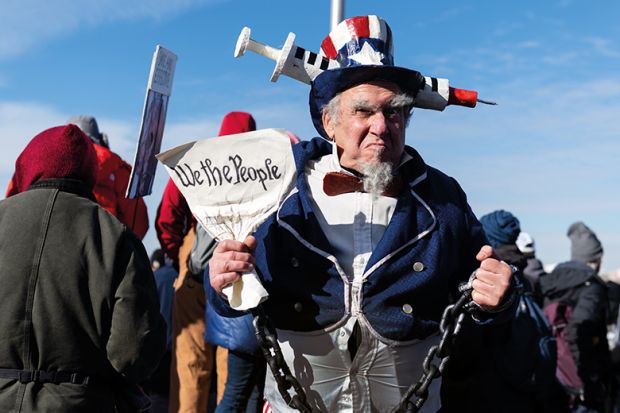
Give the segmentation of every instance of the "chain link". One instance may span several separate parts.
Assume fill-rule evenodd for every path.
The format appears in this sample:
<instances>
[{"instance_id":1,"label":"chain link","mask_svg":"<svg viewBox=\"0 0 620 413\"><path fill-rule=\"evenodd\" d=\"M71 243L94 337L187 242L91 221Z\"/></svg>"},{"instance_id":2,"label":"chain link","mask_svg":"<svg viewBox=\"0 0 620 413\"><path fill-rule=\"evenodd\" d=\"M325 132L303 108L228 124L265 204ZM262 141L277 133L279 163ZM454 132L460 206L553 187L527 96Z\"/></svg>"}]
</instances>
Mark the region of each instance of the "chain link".
<instances>
[{"instance_id":1,"label":"chain link","mask_svg":"<svg viewBox=\"0 0 620 413\"><path fill-rule=\"evenodd\" d=\"M462 290L462 294L455 304L450 305L445 308L439 326L442 336L440 342L430 348L423 362L423 372L419 380L409 387L399 403L390 413L417 413L425 402L428 396L428 389L433 380L441 376L450 358L451 351L456 337L460 331L467 308L471 301L471 286ZM271 370L281 395L287 404L303 413L311 413L312 411L307 401L306 394L296 378L292 375L283 355L277 339L277 334L275 328L265 313L263 308L259 305L253 312L254 319L253 324L258 343ZM433 363L434 359L439 359L439 364ZM415 396L415 401L409 400Z\"/></svg>"},{"instance_id":2,"label":"chain link","mask_svg":"<svg viewBox=\"0 0 620 413\"><path fill-rule=\"evenodd\" d=\"M253 324L258 343L273 375L280 393L284 400L290 407L294 408L303 413L310 413L313 411L308 404L305 392L297 380L291 373L289 368L284 358L278 342L276 330L271 321L266 315L263 308L259 305L252 313L254 317ZM293 395L291 395L290 389L292 389Z\"/></svg>"},{"instance_id":3,"label":"chain link","mask_svg":"<svg viewBox=\"0 0 620 413\"><path fill-rule=\"evenodd\" d=\"M455 304L450 305L445 308L440 323L440 332L442 336L439 344L432 346L429 350L423 362L423 373L418 381L409 387L399 403L390 413L414 413L418 412L425 402L428 396L428 389L434 379L440 377L449 361L451 352L455 339L461 328L468 305L471 301L471 288L462 289L462 294ZM439 359L439 364L433 363L434 359ZM411 401L411 397L416 397L415 401Z\"/></svg>"}]
</instances>

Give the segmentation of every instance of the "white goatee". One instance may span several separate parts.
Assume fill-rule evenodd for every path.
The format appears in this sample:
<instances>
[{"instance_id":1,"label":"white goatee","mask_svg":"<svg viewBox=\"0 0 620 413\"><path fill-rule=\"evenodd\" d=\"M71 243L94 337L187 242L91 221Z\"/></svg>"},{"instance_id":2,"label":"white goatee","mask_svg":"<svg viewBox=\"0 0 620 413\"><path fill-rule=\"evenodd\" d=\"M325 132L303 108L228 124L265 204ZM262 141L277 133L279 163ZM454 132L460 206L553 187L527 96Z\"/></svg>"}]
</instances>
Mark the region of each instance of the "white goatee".
<instances>
[{"instance_id":1,"label":"white goatee","mask_svg":"<svg viewBox=\"0 0 620 413\"><path fill-rule=\"evenodd\" d=\"M380 162L376 162L368 163L364 162L361 164L363 176L362 181L366 192L370 193L376 197L383 194L393 179L393 165L389 162Z\"/></svg>"}]
</instances>

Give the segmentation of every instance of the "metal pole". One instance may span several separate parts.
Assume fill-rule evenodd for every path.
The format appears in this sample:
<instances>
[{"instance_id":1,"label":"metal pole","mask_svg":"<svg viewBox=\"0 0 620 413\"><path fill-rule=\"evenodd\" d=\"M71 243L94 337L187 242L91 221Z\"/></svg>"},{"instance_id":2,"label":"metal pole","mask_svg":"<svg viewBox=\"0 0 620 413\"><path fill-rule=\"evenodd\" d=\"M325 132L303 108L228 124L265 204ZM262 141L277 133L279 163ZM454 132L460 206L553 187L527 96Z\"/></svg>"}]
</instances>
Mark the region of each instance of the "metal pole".
<instances>
[{"instance_id":1,"label":"metal pole","mask_svg":"<svg viewBox=\"0 0 620 413\"><path fill-rule=\"evenodd\" d=\"M331 0L331 14L330 27L330 31L334 29L343 19L344 13L344 0Z\"/></svg>"}]
</instances>

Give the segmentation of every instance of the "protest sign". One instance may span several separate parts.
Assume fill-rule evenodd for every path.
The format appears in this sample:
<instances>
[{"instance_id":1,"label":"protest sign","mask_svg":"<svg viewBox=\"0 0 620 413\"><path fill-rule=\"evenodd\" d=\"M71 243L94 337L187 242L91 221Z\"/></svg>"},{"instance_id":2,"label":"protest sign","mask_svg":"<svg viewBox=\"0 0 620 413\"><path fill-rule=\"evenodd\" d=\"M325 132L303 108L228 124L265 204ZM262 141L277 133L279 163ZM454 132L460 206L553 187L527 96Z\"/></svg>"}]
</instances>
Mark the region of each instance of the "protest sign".
<instances>
[{"instance_id":1,"label":"protest sign","mask_svg":"<svg viewBox=\"0 0 620 413\"><path fill-rule=\"evenodd\" d=\"M177 57L174 53L158 45L154 54L150 71L137 146L132 170L126 193L126 198L135 198L151 194L157 165L156 154L160 151L168 105L169 97L171 93L173 80Z\"/></svg>"},{"instance_id":2,"label":"protest sign","mask_svg":"<svg viewBox=\"0 0 620 413\"><path fill-rule=\"evenodd\" d=\"M286 131L281 129L265 129L240 134L217 137L185 144L160 154L156 156L165 166L172 179L185 198L195 218L211 236L220 241L226 239L244 240L251 233L270 215L277 210L285 197L293 188L296 174L290 141ZM241 280L224 290L232 308L243 310L253 308L267 298L268 294L261 285L255 273L243 274Z\"/></svg>"}]
</instances>

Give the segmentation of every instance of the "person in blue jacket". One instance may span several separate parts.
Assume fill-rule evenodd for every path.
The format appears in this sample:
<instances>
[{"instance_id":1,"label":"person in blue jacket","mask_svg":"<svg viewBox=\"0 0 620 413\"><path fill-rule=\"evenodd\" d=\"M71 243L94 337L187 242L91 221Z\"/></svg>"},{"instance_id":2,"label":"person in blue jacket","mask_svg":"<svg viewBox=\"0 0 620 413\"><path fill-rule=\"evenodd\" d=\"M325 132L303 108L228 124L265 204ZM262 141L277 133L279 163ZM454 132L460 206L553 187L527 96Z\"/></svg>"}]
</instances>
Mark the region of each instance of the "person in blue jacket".
<instances>
[{"instance_id":1,"label":"person in blue jacket","mask_svg":"<svg viewBox=\"0 0 620 413\"><path fill-rule=\"evenodd\" d=\"M419 379L428 349L439 341L438 326L444 308L459 296L458 288L476 270L471 282L477 324L492 324L512 312L511 267L492 257L493 252L457 181L427 164L416 150L405 145L405 130L417 92L425 83L421 73L393 65L391 32L386 22L376 16L361 16L345 20L323 41L322 52L342 67L326 70L313 80L309 101L312 120L321 137L293 146L297 171L296 186L275 213L244 241L224 240L216 246L209 268L211 304L222 314L232 314L221 294L222 288L239 279L241 273L255 268L270 297L261 306L276 327L284 358L296 379L300 382L313 412L391 411L409 385ZM466 400L452 393L448 384L460 373L462 388L484 394L484 383L467 380L481 354L451 358L452 377L433 381L422 412L473 411ZM285 403L269 371L264 392L274 412L295 411Z\"/></svg>"},{"instance_id":2,"label":"person in blue jacket","mask_svg":"<svg viewBox=\"0 0 620 413\"><path fill-rule=\"evenodd\" d=\"M266 368L266 362L260 351L254 332L252 324L252 317L249 313L241 317L226 317L218 314L208 300L207 304L205 340L211 344L228 349L227 364L227 377L222 398L218 404L215 413L235 412L242 413L257 413L262 411L263 403L263 396Z\"/></svg>"},{"instance_id":3,"label":"person in blue jacket","mask_svg":"<svg viewBox=\"0 0 620 413\"><path fill-rule=\"evenodd\" d=\"M225 369L218 368L218 374L225 370L226 376L222 397L215 409L215 413L256 413L261 411L263 406L263 392L266 368L266 363L259 349L252 325L252 317L249 313L240 317L226 317L218 314L214 309L210 300L207 299L205 317L205 341L209 344L227 349L227 360ZM196 236L188 262L189 271L194 274L202 273L207 266L217 243L201 226L196 226Z\"/></svg>"}]
</instances>

